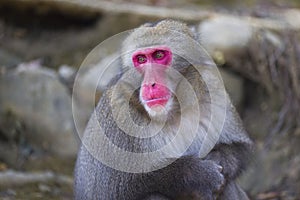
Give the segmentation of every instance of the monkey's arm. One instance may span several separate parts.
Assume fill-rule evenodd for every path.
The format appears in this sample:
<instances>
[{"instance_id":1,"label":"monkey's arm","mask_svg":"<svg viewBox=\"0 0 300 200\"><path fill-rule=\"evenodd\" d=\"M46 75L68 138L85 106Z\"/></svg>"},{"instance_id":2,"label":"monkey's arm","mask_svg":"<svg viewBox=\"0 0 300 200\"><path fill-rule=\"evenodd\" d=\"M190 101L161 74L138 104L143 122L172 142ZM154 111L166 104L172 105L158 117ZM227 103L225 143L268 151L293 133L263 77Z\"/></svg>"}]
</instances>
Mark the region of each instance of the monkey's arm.
<instances>
[{"instance_id":1,"label":"monkey's arm","mask_svg":"<svg viewBox=\"0 0 300 200\"><path fill-rule=\"evenodd\" d=\"M215 161L218 164L223 168L222 172L227 180L232 180L234 179L245 169L249 159L249 154L251 150L247 143L246 147L245 144L234 143L230 145L226 144L219 144L207 155L206 159Z\"/></svg>"},{"instance_id":2,"label":"monkey's arm","mask_svg":"<svg viewBox=\"0 0 300 200\"><path fill-rule=\"evenodd\" d=\"M231 180L235 179L246 166L251 156L253 150L253 146L252 142L249 138L242 124L241 120L232 105L229 105L227 110L225 124L219 140L217 144L211 152L207 156L205 159L214 161L218 164L224 168L222 172L224 175L226 180Z\"/></svg>"},{"instance_id":3,"label":"monkey's arm","mask_svg":"<svg viewBox=\"0 0 300 200\"><path fill-rule=\"evenodd\" d=\"M216 195L218 195L225 182L224 178L221 172L221 167L213 161L208 160L204 160L196 156L183 156L175 161L171 164L165 168L146 174L147 178L142 179L153 180L148 182L154 185L148 185L147 188L152 188L151 190L159 193L171 199L198 199L213 200Z\"/></svg>"},{"instance_id":4,"label":"monkey's arm","mask_svg":"<svg viewBox=\"0 0 300 200\"><path fill-rule=\"evenodd\" d=\"M186 199L187 195L189 199L213 199L222 193L225 180L226 182L224 195L228 193L232 194L232 185L235 185L234 180L246 166L252 150L252 141L249 139L240 119L233 106L230 104L227 108L226 118L224 126L218 142L212 151L207 155L205 159L201 159L193 156L184 156L177 160L165 169L160 170L155 173L158 178L154 183L160 183L160 186L156 185L159 190L157 191L168 191L166 196L177 199ZM232 195L225 200L231 199ZM221 165L222 169L219 168Z\"/></svg>"}]
</instances>

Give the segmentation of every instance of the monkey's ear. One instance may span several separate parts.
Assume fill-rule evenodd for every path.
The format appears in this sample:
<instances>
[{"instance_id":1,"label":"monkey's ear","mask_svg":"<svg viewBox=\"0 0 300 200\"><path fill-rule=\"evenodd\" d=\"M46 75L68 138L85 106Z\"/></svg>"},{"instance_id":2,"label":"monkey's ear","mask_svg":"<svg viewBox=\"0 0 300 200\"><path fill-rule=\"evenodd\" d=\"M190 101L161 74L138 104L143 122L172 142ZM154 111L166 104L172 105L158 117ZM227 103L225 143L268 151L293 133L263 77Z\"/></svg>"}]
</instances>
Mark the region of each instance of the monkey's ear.
<instances>
[{"instance_id":1,"label":"monkey's ear","mask_svg":"<svg viewBox=\"0 0 300 200\"><path fill-rule=\"evenodd\" d=\"M139 27L154 27L156 25L153 23L148 22L144 24Z\"/></svg>"},{"instance_id":2,"label":"monkey's ear","mask_svg":"<svg viewBox=\"0 0 300 200\"><path fill-rule=\"evenodd\" d=\"M194 25L190 25L192 26L189 26L189 28L192 34L192 36L196 41L200 43L200 33L198 29L198 26Z\"/></svg>"},{"instance_id":3,"label":"monkey's ear","mask_svg":"<svg viewBox=\"0 0 300 200\"><path fill-rule=\"evenodd\" d=\"M160 21L154 22L147 22L144 24L139 27L155 27L158 23L162 21L161 19Z\"/></svg>"}]
</instances>

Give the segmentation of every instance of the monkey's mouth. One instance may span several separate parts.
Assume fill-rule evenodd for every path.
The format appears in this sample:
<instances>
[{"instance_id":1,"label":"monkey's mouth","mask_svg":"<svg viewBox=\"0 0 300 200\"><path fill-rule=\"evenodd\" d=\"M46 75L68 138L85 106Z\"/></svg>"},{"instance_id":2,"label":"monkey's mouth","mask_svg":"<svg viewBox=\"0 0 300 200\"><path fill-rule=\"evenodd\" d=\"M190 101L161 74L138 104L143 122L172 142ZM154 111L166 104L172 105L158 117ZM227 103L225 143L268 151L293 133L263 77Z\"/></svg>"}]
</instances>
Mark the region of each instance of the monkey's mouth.
<instances>
[{"instance_id":1,"label":"monkey's mouth","mask_svg":"<svg viewBox=\"0 0 300 200\"><path fill-rule=\"evenodd\" d=\"M168 96L154 98L145 100L146 103L148 107L151 107L149 108L156 106L162 106L164 107L167 103L169 100L171 96L168 95Z\"/></svg>"}]
</instances>

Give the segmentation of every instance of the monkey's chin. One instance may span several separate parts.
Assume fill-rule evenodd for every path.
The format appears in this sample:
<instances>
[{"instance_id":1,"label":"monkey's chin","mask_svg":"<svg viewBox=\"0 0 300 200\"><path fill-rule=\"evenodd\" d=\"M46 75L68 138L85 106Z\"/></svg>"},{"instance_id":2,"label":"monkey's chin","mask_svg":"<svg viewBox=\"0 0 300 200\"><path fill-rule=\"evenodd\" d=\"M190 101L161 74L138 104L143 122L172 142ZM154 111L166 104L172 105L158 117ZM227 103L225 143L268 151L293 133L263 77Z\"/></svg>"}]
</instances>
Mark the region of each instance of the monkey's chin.
<instances>
[{"instance_id":1,"label":"monkey's chin","mask_svg":"<svg viewBox=\"0 0 300 200\"><path fill-rule=\"evenodd\" d=\"M168 114L171 108L172 104L172 99L169 99L167 103L164 105L156 104L158 105L152 105L151 107L149 106L145 103L143 103L146 110L151 118L156 119L156 118L159 119L167 117Z\"/></svg>"}]
</instances>

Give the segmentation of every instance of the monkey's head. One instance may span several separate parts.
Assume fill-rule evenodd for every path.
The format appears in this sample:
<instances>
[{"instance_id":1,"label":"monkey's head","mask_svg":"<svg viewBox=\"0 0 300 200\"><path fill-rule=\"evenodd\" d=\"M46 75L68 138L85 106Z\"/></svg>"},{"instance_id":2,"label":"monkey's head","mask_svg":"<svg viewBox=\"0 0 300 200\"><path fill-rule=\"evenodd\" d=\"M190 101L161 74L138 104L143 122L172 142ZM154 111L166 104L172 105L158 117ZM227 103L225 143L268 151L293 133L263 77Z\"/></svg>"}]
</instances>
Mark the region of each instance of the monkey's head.
<instances>
[{"instance_id":1,"label":"monkey's head","mask_svg":"<svg viewBox=\"0 0 300 200\"><path fill-rule=\"evenodd\" d=\"M193 50L200 44L195 41L195 36L188 26L179 22L171 20L166 20L153 24L147 23L132 31L123 43L122 50L122 60L123 64L126 68L133 69L143 77L139 91L139 100L149 115L154 117L167 114L172 108L174 101L174 91L176 91L177 84L172 83L172 80L176 80L178 84L178 78L172 78L170 71L174 70L181 72L191 65L186 59L192 58L197 51Z\"/></svg>"}]
</instances>

